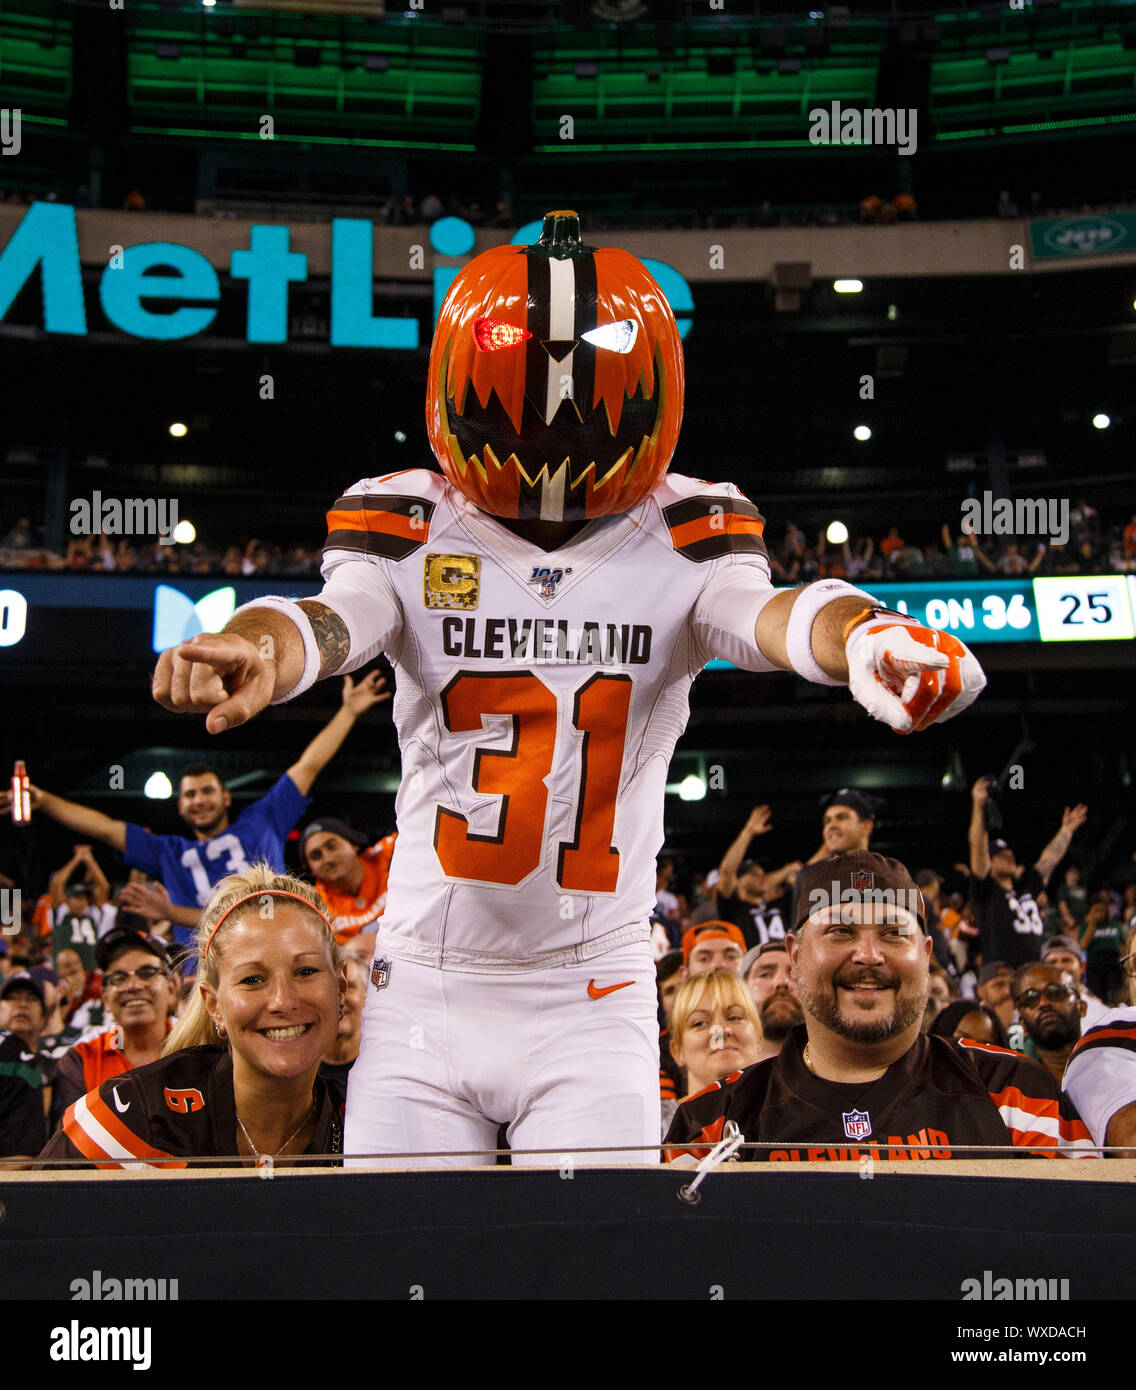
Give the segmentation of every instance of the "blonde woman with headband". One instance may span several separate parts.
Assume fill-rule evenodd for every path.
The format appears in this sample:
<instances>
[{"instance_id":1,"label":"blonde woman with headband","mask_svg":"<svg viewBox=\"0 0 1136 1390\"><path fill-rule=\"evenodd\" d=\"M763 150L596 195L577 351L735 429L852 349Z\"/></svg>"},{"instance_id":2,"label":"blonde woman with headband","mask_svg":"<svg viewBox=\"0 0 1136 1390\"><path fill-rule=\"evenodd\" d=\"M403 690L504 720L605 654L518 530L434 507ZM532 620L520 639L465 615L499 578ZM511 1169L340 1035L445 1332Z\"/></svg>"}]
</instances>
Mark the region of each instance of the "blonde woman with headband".
<instances>
[{"instance_id":1,"label":"blonde woman with headband","mask_svg":"<svg viewBox=\"0 0 1136 1390\"><path fill-rule=\"evenodd\" d=\"M321 1058L334 1042L344 1006L345 983L340 952L322 902L312 886L259 862L246 872L222 879L203 911L196 938L199 967L196 991L167 1040L161 1060L113 1078L74 1102L41 1159L84 1159L99 1167L126 1167L139 1158L159 1167L183 1167L203 1156L240 1154L249 1163L287 1161L300 1154L341 1154L344 1086L317 1076Z\"/></svg>"}]
</instances>

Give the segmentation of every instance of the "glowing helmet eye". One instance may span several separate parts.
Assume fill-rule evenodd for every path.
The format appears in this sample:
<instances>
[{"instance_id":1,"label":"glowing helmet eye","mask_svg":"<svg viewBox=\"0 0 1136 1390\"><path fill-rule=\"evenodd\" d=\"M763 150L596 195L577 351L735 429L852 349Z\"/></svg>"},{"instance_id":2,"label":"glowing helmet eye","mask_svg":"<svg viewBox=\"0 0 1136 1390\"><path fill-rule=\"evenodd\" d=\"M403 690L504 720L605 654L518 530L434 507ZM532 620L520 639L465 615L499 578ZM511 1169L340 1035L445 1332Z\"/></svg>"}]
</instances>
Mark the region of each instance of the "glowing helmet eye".
<instances>
[{"instance_id":1,"label":"glowing helmet eye","mask_svg":"<svg viewBox=\"0 0 1136 1390\"><path fill-rule=\"evenodd\" d=\"M532 336L530 332L518 326L489 318L480 318L475 321L473 328L474 338L477 345L482 351L495 351L516 346Z\"/></svg>"},{"instance_id":2,"label":"glowing helmet eye","mask_svg":"<svg viewBox=\"0 0 1136 1390\"><path fill-rule=\"evenodd\" d=\"M632 318L601 325L583 334L583 340L597 347L602 347L621 354L630 353L637 338L638 324Z\"/></svg>"}]
</instances>

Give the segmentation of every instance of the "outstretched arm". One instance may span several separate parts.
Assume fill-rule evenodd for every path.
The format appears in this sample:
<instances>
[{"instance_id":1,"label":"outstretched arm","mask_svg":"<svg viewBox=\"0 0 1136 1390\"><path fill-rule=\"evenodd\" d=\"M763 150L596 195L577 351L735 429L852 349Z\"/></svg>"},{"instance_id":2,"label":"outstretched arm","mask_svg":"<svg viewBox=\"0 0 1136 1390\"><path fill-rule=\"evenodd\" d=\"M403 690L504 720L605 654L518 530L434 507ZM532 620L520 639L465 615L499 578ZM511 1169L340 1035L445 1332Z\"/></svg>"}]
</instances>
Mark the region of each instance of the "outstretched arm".
<instances>
[{"instance_id":1,"label":"outstretched arm","mask_svg":"<svg viewBox=\"0 0 1136 1390\"><path fill-rule=\"evenodd\" d=\"M237 611L221 633L196 637L161 654L153 680L154 699L171 711L205 713L207 732L218 733L246 722L270 704L299 696L318 680L364 666L384 651L397 656L403 621L402 604L381 566L359 559L338 564L326 577L324 588L316 598L294 601L273 595Z\"/></svg>"},{"instance_id":2,"label":"outstretched arm","mask_svg":"<svg viewBox=\"0 0 1136 1390\"><path fill-rule=\"evenodd\" d=\"M390 692L385 690L386 682L379 672L373 670L357 687L349 675L343 676L342 706L324 728L307 746L296 763L287 769L287 773L302 795L307 795L319 774L339 751L358 717L374 705L391 698Z\"/></svg>"},{"instance_id":3,"label":"outstretched arm","mask_svg":"<svg viewBox=\"0 0 1136 1390\"><path fill-rule=\"evenodd\" d=\"M981 778L972 789L972 813L968 833L970 874L977 879L983 879L988 875L990 868L989 843L985 822L984 811L989 792L987 778Z\"/></svg>"},{"instance_id":4,"label":"outstretched arm","mask_svg":"<svg viewBox=\"0 0 1136 1390\"><path fill-rule=\"evenodd\" d=\"M1044 883L1047 883L1057 865L1066 853L1074 833L1087 819L1088 809L1086 805L1080 804L1073 808L1065 807L1061 828L1043 850L1035 866Z\"/></svg>"},{"instance_id":5,"label":"outstretched arm","mask_svg":"<svg viewBox=\"0 0 1136 1390\"><path fill-rule=\"evenodd\" d=\"M719 866L719 891L724 896L732 896L736 888L738 867L744 859L751 840L756 836L767 832L772 828L770 824L770 809L767 804L753 809L742 830L727 850Z\"/></svg>"},{"instance_id":6,"label":"outstretched arm","mask_svg":"<svg viewBox=\"0 0 1136 1390\"><path fill-rule=\"evenodd\" d=\"M151 687L156 701L172 711L206 713L206 730L214 734L247 722L269 704L292 693L304 673L307 655L300 627L285 613L269 607L253 607L235 615L220 634L201 634L161 654ZM328 606L314 599L300 601L298 606L309 618L319 661L318 680L337 672L350 655L350 638L344 620Z\"/></svg>"},{"instance_id":7,"label":"outstretched arm","mask_svg":"<svg viewBox=\"0 0 1136 1390\"><path fill-rule=\"evenodd\" d=\"M795 591L778 593L765 601L756 621L755 640L766 660L782 670L794 670L806 679L820 684L847 684L853 696L871 715L900 733L915 732L963 711L985 687L986 678L970 650L954 636L924 626L906 614L887 611L868 594L838 580L826 580Z\"/></svg>"},{"instance_id":8,"label":"outstretched arm","mask_svg":"<svg viewBox=\"0 0 1136 1390\"><path fill-rule=\"evenodd\" d=\"M92 808L70 802L33 785L29 787L32 811L40 811L88 839L99 840L121 853L125 850L126 834L126 822L112 818ZM0 791L0 816L11 810L11 791Z\"/></svg>"}]
</instances>

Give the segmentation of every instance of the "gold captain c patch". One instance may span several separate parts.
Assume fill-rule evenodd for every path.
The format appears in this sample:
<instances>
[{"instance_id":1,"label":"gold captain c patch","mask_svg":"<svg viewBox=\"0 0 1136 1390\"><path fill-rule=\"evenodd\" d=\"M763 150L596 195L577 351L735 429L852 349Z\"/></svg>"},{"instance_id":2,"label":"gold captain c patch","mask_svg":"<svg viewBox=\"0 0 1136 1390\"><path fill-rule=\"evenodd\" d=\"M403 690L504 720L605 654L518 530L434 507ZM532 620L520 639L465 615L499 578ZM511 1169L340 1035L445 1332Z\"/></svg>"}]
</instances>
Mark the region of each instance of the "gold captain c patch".
<instances>
[{"instance_id":1,"label":"gold captain c patch","mask_svg":"<svg viewBox=\"0 0 1136 1390\"><path fill-rule=\"evenodd\" d=\"M478 606L480 557L467 555L429 554L425 557L424 576L424 604L429 609L449 609L472 610Z\"/></svg>"}]
</instances>

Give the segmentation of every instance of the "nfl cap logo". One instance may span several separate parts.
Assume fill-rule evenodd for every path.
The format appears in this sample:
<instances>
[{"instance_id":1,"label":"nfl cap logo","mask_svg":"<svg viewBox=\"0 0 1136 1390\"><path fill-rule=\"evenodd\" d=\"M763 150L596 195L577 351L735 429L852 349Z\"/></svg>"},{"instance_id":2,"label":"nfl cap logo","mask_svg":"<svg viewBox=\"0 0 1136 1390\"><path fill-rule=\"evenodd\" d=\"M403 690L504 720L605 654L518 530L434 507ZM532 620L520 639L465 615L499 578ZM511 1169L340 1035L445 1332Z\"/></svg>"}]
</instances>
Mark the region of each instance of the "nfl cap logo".
<instances>
[{"instance_id":1,"label":"nfl cap logo","mask_svg":"<svg viewBox=\"0 0 1136 1390\"><path fill-rule=\"evenodd\" d=\"M874 887L874 873L866 870L855 870L851 876L851 885L854 890L861 891L871 891Z\"/></svg>"}]
</instances>

